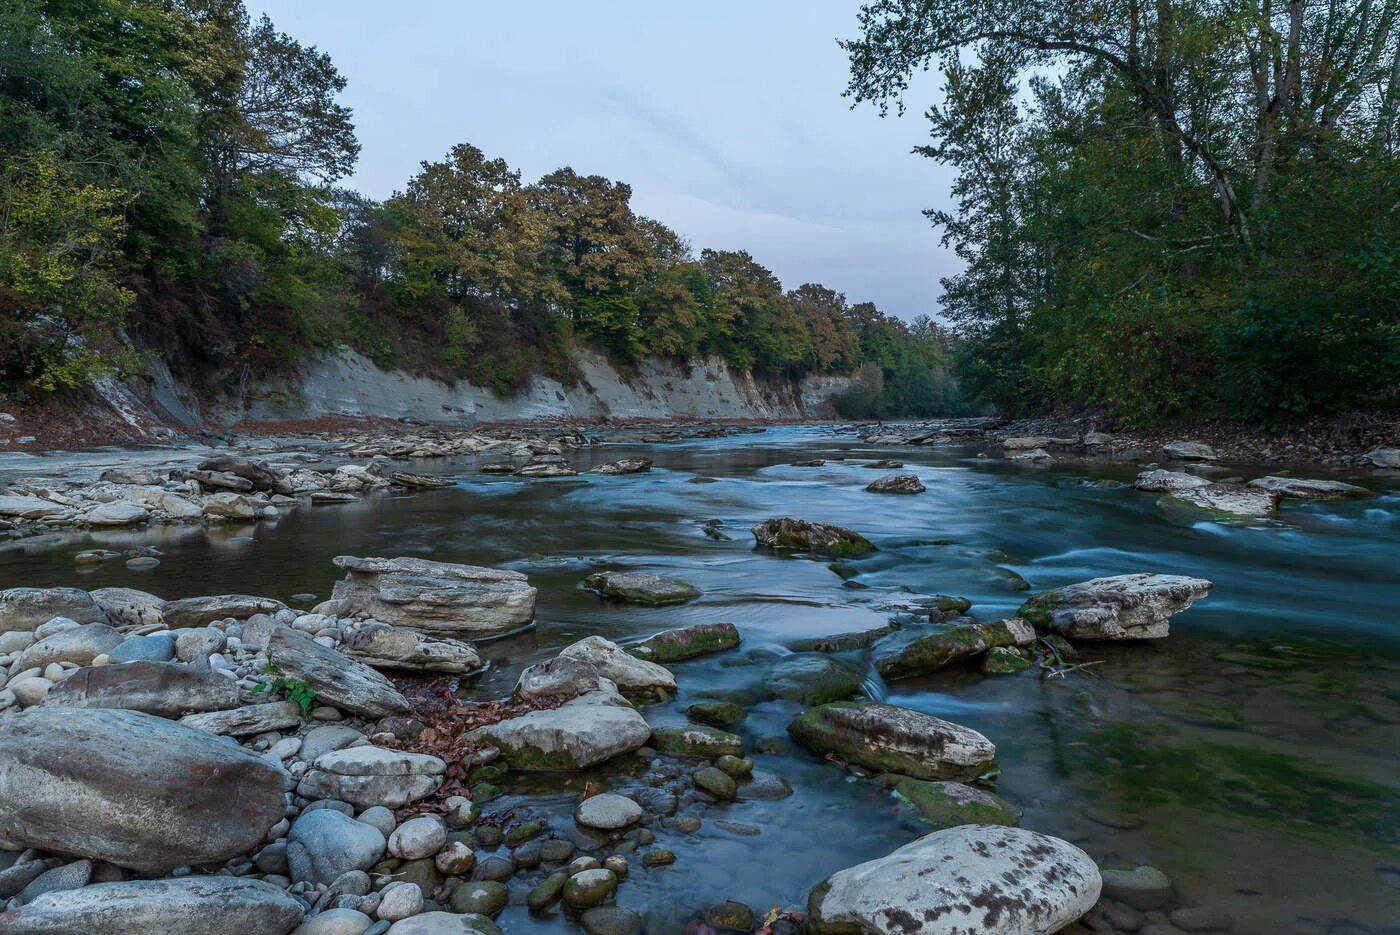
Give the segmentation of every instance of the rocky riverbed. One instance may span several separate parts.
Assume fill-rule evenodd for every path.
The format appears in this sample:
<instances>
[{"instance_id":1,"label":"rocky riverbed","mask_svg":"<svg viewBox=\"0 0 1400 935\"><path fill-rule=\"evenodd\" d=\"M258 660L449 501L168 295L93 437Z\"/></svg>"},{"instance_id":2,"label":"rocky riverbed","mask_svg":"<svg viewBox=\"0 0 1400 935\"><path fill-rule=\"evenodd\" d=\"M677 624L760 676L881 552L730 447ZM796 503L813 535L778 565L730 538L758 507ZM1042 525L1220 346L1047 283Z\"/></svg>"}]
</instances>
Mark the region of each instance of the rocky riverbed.
<instances>
[{"instance_id":1,"label":"rocky riverbed","mask_svg":"<svg viewBox=\"0 0 1400 935\"><path fill-rule=\"evenodd\" d=\"M1310 680L1278 676L1266 650L1199 643L1196 603L1239 614L1237 582L1179 551L1148 556L1124 547L1062 567L997 556L951 519L990 477L1014 476L1012 494L1048 468L1006 458L987 476L974 450L930 464L918 446L830 433L791 441L655 435L646 444L598 444L580 435L493 437L483 434L288 440L270 451L198 452L195 463L112 466L14 483L4 496L41 498L67 510L13 519L14 551L0 560L0 821L0 932L423 933L512 930L845 932L1266 931L1279 919L1362 926L1383 919L1394 841L1383 829L1400 797L1360 774L1332 786L1315 767L1286 766L1306 786L1347 798L1369 816L1342 822L1376 857L1334 849L1337 870L1372 863L1348 910L1328 887L1250 912L1173 847L1143 843L1171 833L1143 815L1209 805L1161 795L1157 773L1176 775L1176 738L1146 750L1118 735L1138 703L1140 739L1161 732L1159 708L1207 729L1198 767L1219 768L1222 732L1270 733L1253 711L1264 699L1218 704L1194 673L1175 687L1157 664L1179 646L1244 685L1258 672L1298 693ZM1178 447L1161 460L1084 478L1056 504L1074 511L1107 497L1165 536L1246 536L1353 516L1387 529L1397 511L1389 477L1306 478L1233 466L1207 481L1198 452ZM1248 778L1254 767L1235 759L1223 797L1246 819L1290 791ZM1351 693L1383 733L1399 722L1394 698ZM90 521L103 504L142 504L148 514L124 527ZM207 513L223 493L254 503L251 517ZM1021 506L1020 546L1041 551L1038 520ZM165 494L201 507L185 518L149 505ZM1288 844L1289 827L1263 823L1252 840ZM1225 487L1225 500L1173 502L1207 486ZM1268 500L1268 510L1232 511L1233 496ZM1394 655L1383 638L1371 648L1383 673ZM895 467L914 479L868 489ZM1093 537L1108 545L1125 534L1104 524ZM1013 436L1005 452L1047 450ZM1383 736L1336 723L1340 736Z\"/></svg>"}]
</instances>

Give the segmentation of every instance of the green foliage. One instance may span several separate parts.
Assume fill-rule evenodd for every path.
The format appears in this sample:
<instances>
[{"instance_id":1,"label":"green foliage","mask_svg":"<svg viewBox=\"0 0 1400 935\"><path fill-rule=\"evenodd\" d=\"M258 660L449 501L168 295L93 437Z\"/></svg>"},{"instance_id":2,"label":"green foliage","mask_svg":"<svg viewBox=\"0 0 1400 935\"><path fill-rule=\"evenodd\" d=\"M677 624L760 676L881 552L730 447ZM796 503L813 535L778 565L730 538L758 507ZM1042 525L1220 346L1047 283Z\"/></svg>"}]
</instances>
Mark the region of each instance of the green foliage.
<instances>
[{"instance_id":1,"label":"green foliage","mask_svg":"<svg viewBox=\"0 0 1400 935\"><path fill-rule=\"evenodd\" d=\"M278 695L297 704L304 719L316 704L317 697L314 689L304 680L284 677L276 665L269 661L262 672L270 677L270 681L253 687L254 693L266 693Z\"/></svg>"}]
</instances>

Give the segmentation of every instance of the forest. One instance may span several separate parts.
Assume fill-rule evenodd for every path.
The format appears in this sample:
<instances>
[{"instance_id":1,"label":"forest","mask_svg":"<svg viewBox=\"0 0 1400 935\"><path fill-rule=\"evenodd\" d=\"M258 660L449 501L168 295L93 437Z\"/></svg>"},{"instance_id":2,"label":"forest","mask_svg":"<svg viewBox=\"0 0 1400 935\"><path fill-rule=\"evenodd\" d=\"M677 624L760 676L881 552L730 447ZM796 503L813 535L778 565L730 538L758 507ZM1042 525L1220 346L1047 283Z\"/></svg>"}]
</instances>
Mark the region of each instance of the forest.
<instances>
[{"instance_id":1,"label":"forest","mask_svg":"<svg viewBox=\"0 0 1400 935\"><path fill-rule=\"evenodd\" d=\"M240 0L0 0L0 392L29 396L78 389L99 374L140 371L144 354L159 353L182 376L217 392L259 374L288 370L310 355L344 342L383 364L512 393L538 371L570 382L572 350L592 346L623 367L652 356L688 362L719 354L737 369L783 380L833 372L859 375L842 406L850 416L933 415L963 407L948 373L948 335L926 316L910 324L813 282L788 289L745 250L696 250L665 223L635 214L628 184L562 167L535 181L466 142L429 161L382 203L342 187L360 152L351 111L339 101L347 80L326 54L249 15Z\"/></svg>"},{"instance_id":2,"label":"forest","mask_svg":"<svg viewBox=\"0 0 1400 935\"><path fill-rule=\"evenodd\" d=\"M926 111L930 140L918 151L957 170L953 207L926 213L966 265L943 282L942 313L957 332L954 368L965 392L1009 412L1092 407L1136 424L1225 416L1275 427L1302 417L1394 408L1400 394L1400 0L946 0L880 0L862 7L857 37L848 40L851 100L903 111L916 76L927 69L941 76L942 99Z\"/></svg>"}]
</instances>

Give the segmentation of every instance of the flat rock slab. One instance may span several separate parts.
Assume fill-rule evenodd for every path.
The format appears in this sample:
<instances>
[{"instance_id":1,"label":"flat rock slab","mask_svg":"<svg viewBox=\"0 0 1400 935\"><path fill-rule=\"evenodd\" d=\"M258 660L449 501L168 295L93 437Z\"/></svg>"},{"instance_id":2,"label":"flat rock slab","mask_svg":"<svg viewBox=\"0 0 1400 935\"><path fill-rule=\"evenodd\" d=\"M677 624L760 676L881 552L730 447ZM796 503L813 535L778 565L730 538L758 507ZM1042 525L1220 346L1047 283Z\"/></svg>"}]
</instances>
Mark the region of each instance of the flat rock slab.
<instances>
[{"instance_id":1,"label":"flat rock slab","mask_svg":"<svg viewBox=\"0 0 1400 935\"><path fill-rule=\"evenodd\" d=\"M267 643L267 658L285 677L304 681L313 689L319 699L345 711L367 717L377 717L407 713L410 708L408 701L388 679L373 669L313 640L309 637L278 623L272 630Z\"/></svg>"},{"instance_id":2,"label":"flat rock slab","mask_svg":"<svg viewBox=\"0 0 1400 935\"><path fill-rule=\"evenodd\" d=\"M247 852L262 841L269 829L284 816L284 772L262 756L206 732L138 711L45 707L30 709L0 721L0 838L49 851L81 855L148 873L164 873L177 866L216 863Z\"/></svg>"},{"instance_id":3,"label":"flat rock slab","mask_svg":"<svg viewBox=\"0 0 1400 935\"><path fill-rule=\"evenodd\" d=\"M123 664L81 668L50 689L44 705L75 708L104 708L132 710L168 718L177 718L185 714L225 710L238 707L243 703L236 683L207 669L198 669L172 662L136 661Z\"/></svg>"},{"instance_id":4,"label":"flat rock slab","mask_svg":"<svg viewBox=\"0 0 1400 935\"><path fill-rule=\"evenodd\" d=\"M973 932L989 935L1050 935L1084 915L1097 902L1103 885L1096 864L1082 850L1062 840L1026 830L990 825L966 825L929 834L885 856L836 873L813 890L808 903L808 930L820 935L857 931L879 935L963 935Z\"/></svg>"},{"instance_id":5,"label":"flat rock slab","mask_svg":"<svg viewBox=\"0 0 1400 935\"><path fill-rule=\"evenodd\" d=\"M1269 516L1275 512L1280 494L1273 491L1237 484L1212 483L1202 486L1176 490L1169 493L1165 501L1189 505L1210 514L1227 518Z\"/></svg>"},{"instance_id":6,"label":"flat rock slab","mask_svg":"<svg viewBox=\"0 0 1400 935\"><path fill-rule=\"evenodd\" d=\"M17 587L0 591L0 633L15 631L32 631L54 617L66 617L80 624L109 622L107 616L87 592L77 588L60 587L54 588Z\"/></svg>"},{"instance_id":7,"label":"flat rock slab","mask_svg":"<svg viewBox=\"0 0 1400 935\"><path fill-rule=\"evenodd\" d=\"M195 876L183 878L95 884L78 889L46 894L18 910L0 914L0 930L10 935L132 935L136 933L177 933L185 935L285 935L301 923L305 910L301 903L280 888L260 880L227 876Z\"/></svg>"},{"instance_id":8,"label":"flat rock slab","mask_svg":"<svg viewBox=\"0 0 1400 935\"><path fill-rule=\"evenodd\" d=\"M226 619L244 620L257 614L273 614L285 608L285 604L275 599L241 594L225 594L181 599L168 602L164 609L164 623L172 629L181 628L203 627L215 621Z\"/></svg>"},{"instance_id":9,"label":"flat rock slab","mask_svg":"<svg viewBox=\"0 0 1400 935\"><path fill-rule=\"evenodd\" d=\"M618 572L611 571L592 574L584 579L583 587L604 596L624 601L659 606L681 604L699 597L701 593L699 589L685 582L665 576L638 572Z\"/></svg>"},{"instance_id":10,"label":"flat rock slab","mask_svg":"<svg viewBox=\"0 0 1400 935\"><path fill-rule=\"evenodd\" d=\"M301 709L296 703L289 701L253 704L227 710L187 715L180 719L180 723L219 735L241 737L264 733L299 728L303 721Z\"/></svg>"},{"instance_id":11,"label":"flat rock slab","mask_svg":"<svg viewBox=\"0 0 1400 935\"><path fill-rule=\"evenodd\" d=\"M37 497L18 495L1 495L0 500L0 516L28 519L36 519L63 513L67 508L60 504Z\"/></svg>"},{"instance_id":12,"label":"flat rock slab","mask_svg":"<svg viewBox=\"0 0 1400 935\"><path fill-rule=\"evenodd\" d=\"M991 648L1030 644L1035 640L1034 630L1026 621L1016 618L985 624L962 617L966 622L953 621L932 632L913 630L897 631L878 646L874 655L874 664L883 679L890 680L920 676L958 662L981 656Z\"/></svg>"},{"instance_id":13,"label":"flat rock slab","mask_svg":"<svg viewBox=\"0 0 1400 935\"><path fill-rule=\"evenodd\" d=\"M1280 497L1307 500L1342 499L1362 499L1374 496L1373 492L1361 486L1333 480L1299 478L1276 476L1266 476L1249 481L1246 486L1266 491Z\"/></svg>"},{"instance_id":14,"label":"flat rock slab","mask_svg":"<svg viewBox=\"0 0 1400 935\"><path fill-rule=\"evenodd\" d=\"M1170 617L1192 606L1194 601L1208 595L1214 584L1209 580L1185 576L1138 573L1093 579L1038 594L1020 608L1018 615L1039 629L1054 632L1071 639L1112 640L1165 638L1168 634Z\"/></svg>"},{"instance_id":15,"label":"flat rock slab","mask_svg":"<svg viewBox=\"0 0 1400 935\"><path fill-rule=\"evenodd\" d=\"M818 754L832 754L850 763L921 779L973 779L995 768L996 748L985 736L969 728L910 709L871 701L833 702L810 709L790 723L788 731L795 740Z\"/></svg>"},{"instance_id":16,"label":"flat rock slab","mask_svg":"<svg viewBox=\"0 0 1400 935\"><path fill-rule=\"evenodd\" d=\"M776 550L809 552L837 557L848 557L860 555L875 550L875 546L861 534L842 527L789 517L769 519L752 527L751 531L759 545Z\"/></svg>"},{"instance_id":17,"label":"flat rock slab","mask_svg":"<svg viewBox=\"0 0 1400 935\"><path fill-rule=\"evenodd\" d=\"M363 558L339 555L333 562L347 572L346 578L334 585L332 600L338 604L342 615L362 615L393 625L413 628L436 635L463 638L497 635L524 626L533 619L536 591L519 572L411 558Z\"/></svg>"},{"instance_id":18,"label":"flat rock slab","mask_svg":"<svg viewBox=\"0 0 1400 935\"><path fill-rule=\"evenodd\" d=\"M599 690L581 696L553 709L540 710L471 731L467 737L487 742L499 749L503 760L513 768L525 770L574 770L586 768L639 748L650 738L652 730L643 717L615 691Z\"/></svg>"}]
</instances>

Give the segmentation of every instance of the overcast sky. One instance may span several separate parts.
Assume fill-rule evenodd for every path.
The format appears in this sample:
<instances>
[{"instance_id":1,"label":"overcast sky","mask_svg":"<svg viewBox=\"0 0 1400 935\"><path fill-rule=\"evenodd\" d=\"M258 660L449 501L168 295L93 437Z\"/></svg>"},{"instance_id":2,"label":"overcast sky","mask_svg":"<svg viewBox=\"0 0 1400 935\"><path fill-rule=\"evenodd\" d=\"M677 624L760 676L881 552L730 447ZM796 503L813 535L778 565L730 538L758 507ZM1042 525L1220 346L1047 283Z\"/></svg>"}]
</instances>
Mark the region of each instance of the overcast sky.
<instances>
[{"instance_id":1,"label":"overcast sky","mask_svg":"<svg viewBox=\"0 0 1400 935\"><path fill-rule=\"evenodd\" d=\"M598 2L429 0L247 0L250 13L269 15L280 29L328 52L349 81L344 100L353 107L362 152L351 186L380 199L401 188L423 159L439 159L457 142L469 142L521 169L527 182L563 165L631 183L634 209L676 228L696 248L747 249L790 287L814 280L906 318L937 311L938 279L958 266L920 212L947 203L950 171L909 151L925 139L929 84L911 97L909 116L880 118L869 104L852 111L843 97L847 62L835 39L854 34L858 0L717 0L701 4L624 0Z\"/></svg>"}]
</instances>

